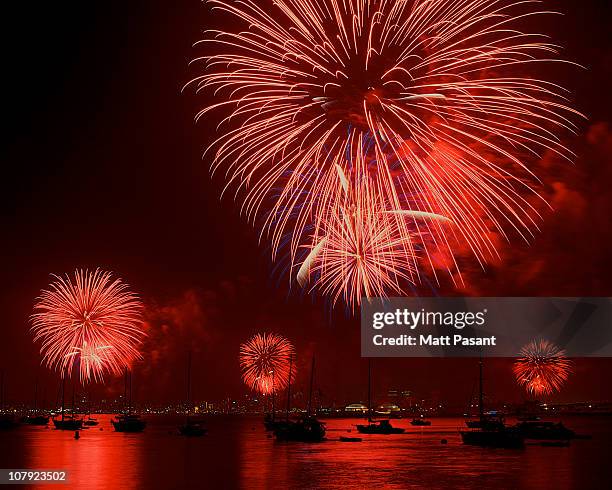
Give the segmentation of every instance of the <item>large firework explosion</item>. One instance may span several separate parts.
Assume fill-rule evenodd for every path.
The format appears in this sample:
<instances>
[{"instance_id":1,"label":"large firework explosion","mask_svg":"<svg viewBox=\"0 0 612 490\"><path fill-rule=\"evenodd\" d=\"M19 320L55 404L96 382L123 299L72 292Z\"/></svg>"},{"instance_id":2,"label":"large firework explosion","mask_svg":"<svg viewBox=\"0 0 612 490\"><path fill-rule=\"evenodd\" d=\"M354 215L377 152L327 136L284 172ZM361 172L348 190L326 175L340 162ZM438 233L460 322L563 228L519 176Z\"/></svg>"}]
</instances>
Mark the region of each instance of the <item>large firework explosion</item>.
<instances>
[{"instance_id":1,"label":"large firework explosion","mask_svg":"<svg viewBox=\"0 0 612 490\"><path fill-rule=\"evenodd\" d=\"M244 215L261 226L261 235L271 241L273 258L287 248L293 277L317 271L313 284L357 306L362 296L383 295L420 281L421 270L426 268L438 279L438 269L446 270L455 282L459 266L453 250L468 249L481 265L497 255L495 235L509 240L511 233L528 241L537 225L542 198L538 194L539 180L530 168L546 151L570 160L573 154L563 146L556 133L575 129L571 119L579 113L567 105L565 89L538 76L540 65L556 62L557 48L544 35L524 30L530 19L554 13L539 10L539 0L276 0L269 5L258 1L207 0L209 5L244 30L211 30L201 42L214 52L196 60L205 62L205 72L192 80L198 91L209 87L220 100L199 111L197 118L220 110L222 135L209 148L215 154L212 170L225 176L225 190L234 189ZM358 260L345 261L338 268L338 257L379 254L379 236L392 237L384 253L384 266L366 267ZM361 232L347 223L346 190L360 187L363 199L353 203L356 221L364 220ZM353 253L358 241L365 247L361 255ZM377 237L356 237L372 231Z\"/></svg>"},{"instance_id":2,"label":"large firework explosion","mask_svg":"<svg viewBox=\"0 0 612 490\"><path fill-rule=\"evenodd\" d=\"M100 381L106 373L118 374L140 356L137 348L144 335L142 328L142 303L119 278L112 278L112 274L96 268L95 272L80 270L75 271L73 278L56 276L49 289L43 290L36 301L31 318L35 341L41 341L41 353L47 366L60 371L63 377L72 375L73 367L77 367L82 382L93 380Z\"/></svg>"},{"instance_id":3,"label":"large firework explosion","mask_svg":"<svg viewBox=\"0 0 612 490\"><path fill-rule=\"evenodd\" d=\"M559 390L572 372L572 362L565 355L565 351L547 340L539 339L531 342L523 347L520 352L520 357L514 363L513 370L518 383L530 393L538 396L543 395L549 395Z\"/></svg>"},{"instance_id":4,"label":"large firework explosion","mask_svg":"<svg viewBox=\"0 0 612 490\"><path fill-rule=\"evenodd\" d=\"M239 358L243 381L250 388L259 393L268 395L279 391L287 387L291 370L291 379L294 379L296 373L294 348L291 342L283 336L272 333L257 334L241 345Z\"/></svg>"}]
</instances>

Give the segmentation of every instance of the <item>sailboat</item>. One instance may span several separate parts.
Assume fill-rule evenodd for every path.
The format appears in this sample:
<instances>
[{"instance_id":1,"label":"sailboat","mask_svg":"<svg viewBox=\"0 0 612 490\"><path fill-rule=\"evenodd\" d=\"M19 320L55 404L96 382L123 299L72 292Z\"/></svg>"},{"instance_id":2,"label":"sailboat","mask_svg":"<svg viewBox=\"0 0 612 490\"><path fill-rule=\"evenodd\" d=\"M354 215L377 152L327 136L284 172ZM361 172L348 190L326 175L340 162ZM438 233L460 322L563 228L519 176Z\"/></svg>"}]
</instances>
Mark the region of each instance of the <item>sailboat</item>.
<instances>
[{"instance_id":1,"label":"sailboat","mask_svg":"<svg viewBox=\"0 0 612 490\"><path fill-rule=\"evenodd\" d=\"M275 371L273 370L271 371L272 377L272 387L271 400L272 402L271 413L266 414L264 418L264 426L266 431L273 431L278 423L276 419L276 392L275 375Z\"/></svg>"},{"instance_id":2,"label":"sailboat","mask_svg":"<svg viewBox=\"0 0 612 490\"><path fill-rule=\"evenodd\" d=\"M37 377L35 384L34 404L33 409L31 415L24 416L21 420L23 424L31 425L46 426L49 421L49 416L38 412L37 406L38 392L38 379Z\"/></svg>"},{"instance_id":3,"label":"sailboat","mask_svg":"<svg viewBox=\"0 0 612 490\"><path fill-rule=\"evenodd\" d=\"M523 447L524 443L523 437L520 432L514 428L510 428L506 426L502 415L494 412L485 413L484 408L483 383L483 361L481 356L479 363L479 420L466 422L468 429L459 431L464 444L487 447L514 448L518 448Z\"/></svg>"},{"instance_id":4,"label":"sailboat","mask_svg":"<svg viewBox=\"0 0 612 490\"><path fill-rule=\"evenodd\" d=\"M7 430L15 428L19 425L13 414L5 412L4 399L4 371L0 371L0 430Z\"/></svg>"},{"instance_id":5,"label":"sailboat","mask_svg":"<svg viewBox=\"0 0 612 490\"><path fill-rule=\"evenodd\" d=\"M88 427L98 426L99 422L99 421L91 416L91 408L92 402L90 398L90 396L88 396L88 415L86 419L84 421L84 425Z\"/></svg>"},{"instance_id":6,"label":"sailboat","mask_svg":"<svg viewBox=\"0 0 612 490\"><path fill-rule=\"evenodd\" d=\"M368 418L367 416L368 423L367 425L363 424L359 424L356 426L359 433L366 434L382 434L386 435L393 434L401 434L405 432L405 429L401 428L393 427L388 419L379 420L375 421L372 416L371 393L371 359L368 359Z\"/></svg>"},{"instance_id":7,"label":"sailboat","mask_svg":"<svg viewBox=\"0 0 612 490\"><path fill-rule=\"evenodd\" d=\"M57 418L53 418L53 422L54 426L57 430L67 430L76 431L82 429L83 421L82 419L75 418L74 413L75 409L74 394L74 385L73 388L73 396L71 413L70 417L65 415L66 410L65 405L65 376L62 374L61 393L62 398L61 417L59 420Z\"/></svg>"},{"instance_id":8,"label":"sailboat","mask_svg":"<svg viewBox=\"0 0 612 490\"><path fill-rule=\"evenodd\" d=\"M312 394L314 374L315 359L313 354L312 361L308 405L306 415L295 421L289 421L290 400L291 370L292 366L290 357L290 365L287 404L287 414L285 423L275 425L274 432L276 439L280 441L313 442L321 442L325 440L325 435L326 431L324 423L319 421L312 413Z\"/></svg>"},{"instance_id":9,"label":"sailboat","mask_svg":"<svg viewBox=\"0 0 612 490\"><path fill-rule=\"evenodd\" d=\"M187 378L187 414L185 423L178 427L179 433L184 436L191 437L198 437L206 434L207 430L202 423L191 419L190 414L192 408L191 395L191 352L190 350L188 355Z\"/></svg>"},{"instance_id":10,"label":"sailboat","mask_svg":"<svg viewBox=\"0 0 612 490\"><path fill-rule=\"evenodd\" d=\"M412 419L413 420L409 423L413 426L431 426L431 421L426 419L425 419L423 415L420 415L420 417L416 417Z\"/></svg>"},{"instance_id":11,"label":"sailboat","mask_svg":"<svg viewBox=\"0 0 612 490\"><path fill-rule=\"evenodd\" d=\"M136 433L144 430L146 426L146 422L141 419L139 415L131 413L132 391L131 374L129 377L129 400L128 397L128 371L126 367L125 371L124 384L124 399L126 402L126 406L123 414L117 415L111 422L116 432Z\"/></svg>"}]
</instances>

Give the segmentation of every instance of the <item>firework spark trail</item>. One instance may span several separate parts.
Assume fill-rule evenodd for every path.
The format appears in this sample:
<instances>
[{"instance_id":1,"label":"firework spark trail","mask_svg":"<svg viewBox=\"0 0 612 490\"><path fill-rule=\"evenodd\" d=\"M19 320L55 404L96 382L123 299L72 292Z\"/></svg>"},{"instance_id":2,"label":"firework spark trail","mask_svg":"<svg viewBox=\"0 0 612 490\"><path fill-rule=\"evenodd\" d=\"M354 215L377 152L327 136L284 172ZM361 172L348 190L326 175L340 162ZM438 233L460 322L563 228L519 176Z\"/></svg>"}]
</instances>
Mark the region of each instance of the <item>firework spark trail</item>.
<instances>
[{"instance_id":1,"label":"firework spark trail","mask_svg":"<svg viewBox=\"0 0 612 490\"><path fill-rule=\"evenodd\" d=\"M528 344L521 349L520 358L516 360L513 369L517 382L529 392L535 395L549 395L559 390L572 372L573 363L565 355L565 351L548 341L539 339Z\"/></svg>"},{"instance_id":2,"label":"firework spark trail","mask_svg":"<svg viewBox=\"0 0 612 490\"><path fill-rule=\"evenodd\" d=\"M291 358L294 364L291 368L291 379L295 379L295 355L294 348L291 342L282 336L274 333L257 334L241 345L239 358L243 381L253 390L262 394L271 394L279 391L288 386Z\"/></svg>"},{"instance_id":3,"label":"firework spark trail","mask_svg":"<svg viewBox=\"0 0 612 490\"><path fill-rule=\"evenodd\" d=\"M31 318L35 341L40 341L43 361L48 367L60 371L63 376L71 376L74 366L78 368L81 381L100 381L106 373L120 374L124 368L141 357L137 349L144 335L142 328L142 305L137 296L128 290L128 286L119 279L113 279L110 273L96 268L95 272L76 270L73 278L56 276L49 289L42 291L35 304Z\"/></svg>"},{"instance_id":4,"label":"firework spark trail","mask_svg":"<svg viewBox=\"0 0 612 490\"><path fill-rule=\"evenodd\" d=\"M532 75L538 65L555 62L558 48L540 34L521 31L521 22L555 12L539 11L539 0L410 0L277 0L271 10L253 1L208 0L209 5L238 21L246 30L233 32L210 31L202 42L217 52L197 59L206 63L205 73L191 81L199 91L209 88L224 99L200 110L198 119L217 109L224 113L222 136L209 147L214 153L213 173L223 172L226 182L224 192L233 188L248 219L261 222L262 236L270 240L274 259L288 233L293 236L288 247L292 265L297 263L302 247L313 249L324 240L330 246L324 231L332 214L341 215L345 198L337 175L340 168L349 187L365 187L372 201L361 201L362 215L374 215L381 204L397 218L385 220L399 243L396 268L402 267L410 282L418 282L423 262L436 275L432 257L440 248L447 251L466 244L481 265L497 254L491 231L509 239L511 232L529 241L540 217L533 198L540 183L529 167L546 151L570 160L573 154L562 145L558 132L576 130L572 120L580 114L569 106L564 88ZM418 224L416 216L401 216L402 211L417 211L445 216L454 226L436 220ZM367 289L363 280L387 281L362 276L352 290ZM453 258L448 271L454 281L458 264ZM329 283L342 278L321 278Z\"/></svg>"}]
</instances>

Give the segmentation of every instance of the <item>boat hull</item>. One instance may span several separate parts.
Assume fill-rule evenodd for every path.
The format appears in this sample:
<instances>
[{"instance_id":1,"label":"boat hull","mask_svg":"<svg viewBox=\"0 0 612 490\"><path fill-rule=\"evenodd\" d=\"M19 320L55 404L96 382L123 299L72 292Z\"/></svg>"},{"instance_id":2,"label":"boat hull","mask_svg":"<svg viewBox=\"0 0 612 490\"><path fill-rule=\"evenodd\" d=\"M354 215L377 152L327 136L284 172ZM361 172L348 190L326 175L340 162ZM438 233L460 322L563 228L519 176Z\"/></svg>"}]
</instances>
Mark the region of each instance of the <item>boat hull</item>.
<instances>
[{"instance_id":1,"label":"boat hull","mask_svg":"<svg viewBox=\"0 0 612 490\"><path fill-rule=\"evenodd\" d=\"M49 417L47 416L29 416L24 418L22 421L24 424L29 425L46 426L49 422Z\"/></svg>"},{"instance_id":2,"label":"boat hull","mask_svg":"<svg viewBox=\"0 0 612 490\"><path fill-rule=\"evenodd\" d=\"M112 424L116 432L131 433L136 433L143 432L146 427L146 422L140 419L133 416L127 417L120 417L111 421Z\"/></svg>"},{"instance_id":3,"label":"boat hull","mask_svg":"<svg viewBox=\"0 0 612 490\"><path fill-rule=\"evenodd\" d=\"M72 431L81 430L83 425L83 421L79 419L67 419L61 420L54 419L53 422L55 429L60 430L68 430Z\"/></svg>"},{"instance_id":4,"label":"boat hull","mask_svg":"<svg viewBox=\"0 0 612 490\"><path fill-rule=\"evenodd\" d=\"M388 420L384 420L376 423L360 424L356 426L359 433L366 434L380 434L384 435L397 434L403 434L406 429L394 427L390 424Z\"/></svg>"},{"instance_id":5,"label":"boat hull","mask_svg":"<svg viewBox=\"0 0 612 490\"><path fill-rule=\"evenodd\" d=\"M475 430L471 431L460 431L461 437L464 444L485 447L512 448L522 448L524 445L523 437L516 431L506 430L498 431Z\"/></svg>"},{"instance_id":6,"label":"boat hull","mask_svg":"<svg viewBox=\"0 0 612 490\"><path fill-rule=\"evenodd\" d=\"M274 430L274 434L277 440L282 441L311 442L320 442L324 441L326 432L324 424L316 420L308 420L306 421L287 421L276 426Z\"/></svg>"},{"instance_id":7,"label":"boat hull","mask_svg":"<svg viewBox=\"0 0 612 490\"><path fill-rule=\"evenodd\" d=\"M561 424L534 422L522 422L515 426L515 427L525 439L542 440L560 441L572 439L576 437L575 432Z\"/></svg>"},{"instance_id":8,"label":"boat hull","mask_svg":"<svg viewBox=\"0 0 612 490\"><path fill-rule=\"evenodd\" d=\"M2 415L4 416L0 416L0 430L10 430L15 428L19 425L13 416L6 416Z\"/></svg>"},{"instance_id":9,"label":"boat hull","mask_svg":"<svg viewBox=\"0 0 612 490\"><path fill-rule=\"evenodd\" d=\"M180 435L188 437L200 437L205 435L209 431L204 427L199 424L189 423L183 425L179 427L179 431Z\"/></svg>"}]
</instances>

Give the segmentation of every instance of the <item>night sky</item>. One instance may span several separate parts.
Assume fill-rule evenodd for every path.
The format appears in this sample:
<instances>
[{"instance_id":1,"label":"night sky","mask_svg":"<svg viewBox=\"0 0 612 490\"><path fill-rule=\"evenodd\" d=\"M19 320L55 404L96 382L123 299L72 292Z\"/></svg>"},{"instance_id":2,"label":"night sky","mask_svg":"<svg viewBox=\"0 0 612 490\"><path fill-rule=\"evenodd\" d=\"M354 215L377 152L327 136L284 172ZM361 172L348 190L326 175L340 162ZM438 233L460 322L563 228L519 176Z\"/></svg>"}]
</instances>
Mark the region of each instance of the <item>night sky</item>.
<instances>
[{"instance_id":1,"label":"night sky","mask_svg":"<svg viewBox=\"0 0 612 490\"><path fill-rule=\"evenodd\" d=\"M3 60L5 141L2 147L2 294L0 298L0 368L6 371L8 399L30 398L36 375L53 394L57 383L45 367L38 367L40 358L29 331L28 318L36 294L49 283L49 274L98 267L113 270L140 293L148 308L144 360L134 370L139 400L180 399L187 350L194 350L195 398L217 398L247 393L240 381L237 359L239 343L258 331L277 331L295 341L298 352L299 383L304 383L312 352L317 355L317 382L327 400L364 400L367 362L360 360L358 319L324 302L289 291L287 277L273 273L266 248L258 243L256 232L239 215L231 199L218 199L222 182L209 179L208 162L201 159L202 151L214 136L214 123L193 124L193 116L207 101L191 92L181 93L182 86L197 72L187 64L198 53L192 46L209 23L209 9L198 1L48 2L4 13L8 28ZM530 246L516 242L502 248L503 260L483 272L475 267L466 269L466 289L458 292L443 284L437 293L494 296L612 296L612 229L609 218L612 207L612 45L606 1L587 0L579 2L564 0L552 6L567 13L551 26L555 40L567 47L562 56L588 68L564 70L558 82L574 90L576 107L589 116L576 137L567 136L567 143L578 155L575 165L560 166L543 158L537 170L548 184L546 195L556 211L546 213L541 232ZM382 392L391 387L414 390L423 397L441 397L461 404L470 394L476 370L474 361L401 359L376 362L377 388ZM612 363L606 360L577 361L577 372L556 400L612 399L609 379ZM522 393L514 386L508 360L491 361L487 372L497 398L520 399ZM121 380L109 380L106 387L94 387L97 394L119 392Z\"/></svg>"}]
</instances>

